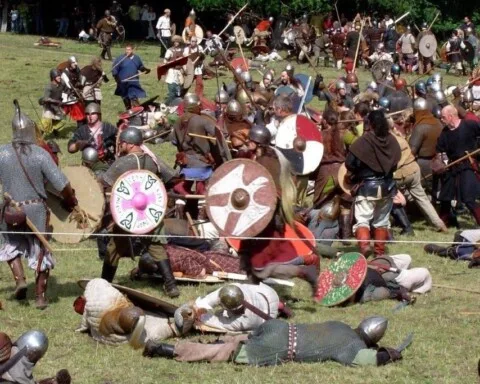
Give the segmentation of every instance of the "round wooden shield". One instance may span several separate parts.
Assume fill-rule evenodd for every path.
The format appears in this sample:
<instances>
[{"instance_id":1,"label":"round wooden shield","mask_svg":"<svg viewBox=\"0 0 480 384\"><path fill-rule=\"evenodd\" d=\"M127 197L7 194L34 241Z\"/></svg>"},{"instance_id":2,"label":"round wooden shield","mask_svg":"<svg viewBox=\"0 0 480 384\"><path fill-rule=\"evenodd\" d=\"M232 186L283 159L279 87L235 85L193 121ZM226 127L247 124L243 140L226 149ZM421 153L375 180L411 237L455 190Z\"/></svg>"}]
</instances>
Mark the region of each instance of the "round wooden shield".
<instances>
[{"instance_id":1,"label":"round wooden shield","mask_svg":"<svg viewBox=\"0 0 480 384\"><path fill-rule=\"evenodd\" d=\"M313 99L313 93L314 79L311 78L311 76L304 74L298 74L294 75L295 80L296 79L301 83L304 90L306 94L304 104L306 104L310 103ZM307 84L309 84L308 89L307 88Z\"/></svg>"},{"instance_id":2,"label":"round wooden shield","mask_svg":"<svg viewBox=\"0 0 480 384\"><path fill-rule=\"evenodd\" d=\"M249 66L247 61L241 57L237 57L239 58L234 58L230 63L233 68L236 69L240 67L242 70L243 71L247 71L249 70Z\"/></svg>"},{"instance_id":3,"label":"round wooden shield","mask_svg":"<svg viewBox=\"0 0 480 384\"><path fill-rule=\"evenodd\" d=\"M351 195L351 190L353 186L350 182L350 181L346 176L348 172L347 168L346 167L344 162L340 167L338 171L338 181L341 188L346 194Z\"/></svg>"},{"instance_id":4,"label":"round wooden shield","mask_svg":"<svg viewBox=\"0 0 480 384\"><path fill-rule=\"evenodd\" d=\"M313 250L316 246L315 236L313 234L308 228L299 222L295 222L295 225L299 234L290 226L288 225L285 226L285 238L289 240L296 251L298 256L308 256L312 254ZM227 238L226 240L233 249L238 252L240 248L242 240L237 238Z\"/></svg>"},{"instance_id":5,"label":"round wooden shield","mask_svg":"<svg viewBox=\"0 0 480 384\"><path fill-rule=\"evenodd\" d=\"M283 85L278 87L277 87L275 91L275 96L282 94L285 94L289 96L296 94L296 90L291 87L287 85Z\"/></svg>"},{"instance_id":6,"label":"round wooden shield","mask_svg":"<svg viewBox=\"0 0 480 384\"><path fill-rule=\"evenodd\" d=\"M423 57L428 58L433 56L437 49L437 41L434 35L432 34L426 34L420 39L419 44L419 49L420 53Z\"/></svg>"},{"instance_id":7,"label":"round wooden shield","mask_svg":"<svg viewBox=\"0 0 480 384\"><path fill-rule=\"evenodd\" d=\"M187 63L186 64L183 68L184 68L184 79L183 88L184 90L188 90L191 86L193 82L194 76L194 67L193 63L191 59L188 59Z\"/></svg>"},{"instance_id":8,"label":"round wooden shield","mask_svg":"<svg viewBox=\"0 0 480 384\"><path fill-rule=\"evenodd\" d=\"M53 239L61 243L68 244L75 244L89 237L95 231L99 228L104 213L105 201L103 191L96 179L94 174L89 168L82 166L68 166L61 169L68 179L71 185L74 190L79 203L79 207L87 213L87 219L88 225L79 225L79 223L71 219L71 214L63 208L61 202L62 200L54 190L47 184L46 188L48 192L47 204L51 211L50 220L50 224L52 227ZM65 235L60 234L65 232Z\"/></svg>"},{"instance_id":9,"label":"round wooden shield","mask_svg":"<svg viewBox=\"0 0 480 384\"><path fill-rule=\"evenodd\" d=\"M140 106L135 106L119 114L119 118L123 120L127 120L142 113L144 111L144 107Z\"/></svg>"},{"instance_id":10,"label":"round wooden shield","mask_svg":"<svg viewBox=\"0 0 480 384\"><path fill-rule=\"evenodd\" d=\"M242 27L238 26L234 26L233 29L235 37L235 41L237 45L243 45L243 44L245 41L246 37L245 32Z\"/></svg>"},{"instance_id":11,"label":"round wooden shield","mask_svg":"<svg viewBox=\"0 0 480 384\"><path fill-rule=\"evenodd\" d=\"M338 260L333 263L325 270L319 276L317 292L316 291L315 299L320 305L329 307L341 304L353 296L360 287L365 279L368 265L364 255L354 252L343 254Z\"/></svg>"},{"instance_id":12,"label":"round wooden shield","mask_svg":"<svg viewBox=\"0 0 480 384\"><path fill-rule=\"evenodd\" d=\"M206 196L206 208L208 216L222 236L241 237L252 237L257 235L266 227L273 217L277 200L277 190L273 179L269 171L255 161L244 159L236 159L222 164L211 176Z\"/></svg>"},{"instance_id":13,"label":"round wooden shield","mask_svg":"<svg viewBox=\"0 0 480 384\"><path fill-rule=\"evenodd\" d=\"M258 56L260 54L266 54L270 53L270 49L268 46L258 44L260 45L253 46L251 50L254 56Z\"/></svg>"},{"instance_id":14,"label":"round wooden shield","mask_svg":"<svg viewBox=\"0 0 480 384\"><path fill-rule=\"evenodd\" d=\"M156 228L161 222L165 214L168 197L164 186L160 179L150 171L144 170L133 170L125 173L118 178L112 189L110 200L110 206L114 222L121 228L129 233L138 234L145 234L150 232Z\"/></svg>"},{"instance_id":15,"label":"round wooden shield","mask_svg":"<svg viewBox=\"0 0 480 384\"><path fill-rule=\"evenodd\" d=\"M203 39L204 35L203 29L197 24L196 26L195 24L195 35L197 38L197 43L200 45ZM188 32L189 31L188 28L185 28L182 33L182 38L184 42L185 43L189 43Z\"/></svg>"},{"instance_id":16,"label":"round wooden shield","mask_svg":"<svg viewBox=\"0 0 480 384\"><path fill-rule=\"evenodd\" d=\"M391 62L387 60L377 60L373 65L371 70L372 74L373 77L376 82L385 80L390 73L392 62Z\"/></svg>"},{"instance_id":17,"label":"round wooden shield","mask_svg":"<svg viewBox=\"0 0 480 384\"><path fill-rule=\"evenodd\" d=\"M286 117L279 125L276 137L276 146L285 156L289 161L292 166L294 173L301 175L306 175L314 171L318 166L323 156L324 147L322 143L322 135L315 123L305 116L295 114Z\"/></svg>"}]
</instances>

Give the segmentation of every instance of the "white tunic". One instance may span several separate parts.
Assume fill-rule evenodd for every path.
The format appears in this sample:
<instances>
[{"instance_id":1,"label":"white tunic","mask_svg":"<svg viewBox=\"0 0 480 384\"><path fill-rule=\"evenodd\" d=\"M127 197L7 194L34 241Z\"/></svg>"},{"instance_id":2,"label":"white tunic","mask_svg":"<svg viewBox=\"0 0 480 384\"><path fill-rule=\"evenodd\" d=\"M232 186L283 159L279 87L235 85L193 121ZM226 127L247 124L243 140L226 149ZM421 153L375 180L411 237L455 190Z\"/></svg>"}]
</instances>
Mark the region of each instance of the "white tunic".
<instances>
[{"instance_id":1,"label":"white tunic","mask_svg":"<svg viewBox=\"0 0 480 384\"><path fill-rule=\"evenodd\" d=\"M156 29L158 30L161 37L171 37L171 24L170 17L163 15L158 20L156 25Z\"/></svg>"},{"instance_id":2,"label":"white tunic","mask_svg":"<svg viewBox=\"0 0 480 384\"><path fill-rule=\"evenodd\" d=\"M221 310L214 314L214 308L220 305L219 292L220 288L204 297L197 298L195 302L195 307L205 309L209 312L200 316L200 322L210 327L219 329L228 332L239 332L250 331L256 328L265 322L264 319L247 309L240 315L231 313L226 310ZM245 301L246 301L271 317L276 318L278 314L279 297L275 290L265 284L255 285L234 283L243 291Z\"/></svg>"}]
</instances>

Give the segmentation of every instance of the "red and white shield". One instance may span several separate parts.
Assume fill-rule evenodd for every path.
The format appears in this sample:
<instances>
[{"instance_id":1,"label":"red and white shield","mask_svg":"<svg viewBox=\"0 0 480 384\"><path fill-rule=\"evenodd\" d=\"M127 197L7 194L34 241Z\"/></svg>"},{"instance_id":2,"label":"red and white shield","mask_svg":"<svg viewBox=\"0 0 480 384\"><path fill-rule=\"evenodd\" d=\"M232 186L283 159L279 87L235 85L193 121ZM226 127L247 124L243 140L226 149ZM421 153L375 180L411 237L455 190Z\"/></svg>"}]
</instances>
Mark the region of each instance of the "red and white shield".
<instances>
[{"instance_id":1,"label":"red and white shield","mask_svg":"<svg viewBox=\"0 0 480 384\"><path fill-rule=\"evenodd\" d=\"M318 127L306 116L294 114L286 117L279 125L275 140L276 146L285 156L291 163L294 173L301 175L306 175L314 171L318 166L323 156L324 148L322 141L322 136Z\"/></svg>"},{"instance_id":2,"label":"red and white shield","mask_svg":"<svg viewBox=\"0 0 480 384\"><path fill-rule=\"evenodd\" d=\"M249 70L249 66L247 61L244 58L240 57L236 57L238 58L234 58L230 63L233 68L236 69L239 67L243 70L241 71L247 71Z\"/></svg>"},{"instance_id":3,"label":"red and white shield","mask_svg":"<svg viewBox=\"0 0 480 384\"><path fill-rule=\"evenodd\" d=\"M125 173L118 178L112 189L110 201L110 206L114 222L121 228L129 233L138 234L145 234L154 230L162 221L166 211L167 205L167 194L164 186L160 179L150 171L144 170L133 170Z\"/></svg>"},{"instance_id":4,"label":"red and white shield","mask_svg":"<svg viewBox=\"0 0 480 384\"><path fill-rule=\"evenodd\" d=\"M266 227L273 217L277 200L277 191L273 178L267 169L255 161L244 159L235 159L222 164L214 173L210 179L206 197L206 209L208 216L222 236L241 237L249 237L256 236Z\"/></svg>"}]
</instances>

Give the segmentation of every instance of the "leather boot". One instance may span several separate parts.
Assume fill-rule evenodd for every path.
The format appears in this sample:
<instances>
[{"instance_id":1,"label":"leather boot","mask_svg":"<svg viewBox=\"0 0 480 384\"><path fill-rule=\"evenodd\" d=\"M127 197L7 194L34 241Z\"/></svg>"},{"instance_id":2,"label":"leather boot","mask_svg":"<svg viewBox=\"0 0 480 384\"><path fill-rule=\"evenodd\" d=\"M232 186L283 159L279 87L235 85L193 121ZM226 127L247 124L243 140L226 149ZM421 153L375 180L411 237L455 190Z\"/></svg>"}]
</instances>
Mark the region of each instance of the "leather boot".
<instances>
[{"instance_id":1,"label":"leather boot","mask_svg":"<svg viewBox=\"0 0 480 384\"><path fill-rule=\"evenodd\" d=\"M174 352L175 346L170 344L162 343L156 343L152 341L148 341L146 345L142 354L145 357L161 357L170 359L174 358Z\"/></svg>"},{"instance_id":2,"label":"leather boot","mask_svg":"<svg viewBox=\"0 0 480 384\"><path fill-rule=\"evenodd\" d=\"M112 265L108 262L105 259L103 265L102 269L101 278L111 283L113 280L115 276L117 269L117 267Z\"/></svg>"},{"instance_id":3,"label":"leather boot","mask_svg":"<svg viewBox=\"0 0 480 384\"><path fill-rule=\"evenodd\" d=\"M49 274L49 270L38 273L36 278L35 295L35 305L37 309L43 310L48 307L48 301L46 298L46 293Z\"/></svg>"},{"instance_id":4,"label":"leather boot","mask_svg":"<svg viewBox=\"0 0 480 384\"><path fill-rule=\"evenodd\" d=\"M389 239L389 232L388 228L375 228L374 233L374 241L375 239L374 248L374 253L375 257L385 256L386 241Z\"/></svg>"},{"instance_id":5,"label":"leather boot","mask_svg":"<svg viewBox=\"0 0 480 384\"><path fill-rule=\"evenodd\" d=\"M145 274L152 275L155 273L157 273L159 268L155 259L148 252L144 252L146 253L143 253L139 260L138 267L140 275L141 274Z\"/></svg>"},{"instance_id":6,"label":"leather boot","mask_svg":"<svg viewBox=\"0 0 480 384\"><path fill-rule=\"evenodd\" d=\"M344 213L340 215L338 219L339 223L339 227L340 237L343 241L344 240L348 239L352 237L352 228L350 212L349 210L348 213ZM345 245L350 245L350 242L346 241L341 242Z\"/></svg>"},{"instance_id":7,"label":"leather boot","mask_svg":"<svg viewBox=\"0 0 480 384\"><path fill-rule=\"evenodd\" d=\"M358 227L355 233L355 236L358 241L359 252L367 258L372 254L372 251L370 243L370 229L366 227Z\"/></svg>"},{"instance_id":8,"label":"leather boot","mask_svg":"<svg viewBox=\"0 0 480 384\"><path fill-rule=\"evenodd\" d=\"M445 247L439 246L435 244L428 244L424 246L424 250L426 253L433 254L444 257L448 256L447 255L447 249L449 248Z\"/></svg>"},{"instance_id":9,"label":"leather boot","mask_svg":"<svg viewBox=\"0 0 480 384\"><path fill-rule=\"evenodd\" d=\"M164 290L167 295L171 298L179 297L180 293L176 285L176 281L173 275L171 268L170 261L167 259L163 260L157 262L159 270L163 277L164 281Z\"/></svg>"},{"instance_id":10,"label":"leather boot","mask_svg":"<svg viewBox=\"0 0 480 384\"><path fill-rule=\"evenodd\" d=\"M16 284L14 295L15 299L22 300L26 299L27 289L27 285L22 262L20 257L17 257L12 260L8 261L10 267Z\"/></svg>"},{"instance_id":11,"label":"leather boot","mask_svg":"<svg viewBox=\"0 0 480 384\"><path fill-rule=\"evenodd\" d=\"M400 235L412 236L416 235L415 234L412 227L404 208L400 205L394 205L391 211L391 215L393 216L395 220L397 225L402 229L400 233Z\"/></svg>"}]
</instances>

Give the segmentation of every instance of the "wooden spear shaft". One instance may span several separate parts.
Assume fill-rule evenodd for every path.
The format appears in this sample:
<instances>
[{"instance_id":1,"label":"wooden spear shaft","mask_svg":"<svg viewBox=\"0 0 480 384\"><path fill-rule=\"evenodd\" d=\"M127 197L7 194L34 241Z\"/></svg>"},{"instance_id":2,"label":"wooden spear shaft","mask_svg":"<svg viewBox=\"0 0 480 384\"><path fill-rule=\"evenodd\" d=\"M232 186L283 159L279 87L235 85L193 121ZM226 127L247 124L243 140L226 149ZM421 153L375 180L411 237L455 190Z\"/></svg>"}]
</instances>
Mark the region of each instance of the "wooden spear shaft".
<instances>
[{"instance_id":1,"label":"wooden spear shaft","mask_svg":"<svg viewBox=\"0 0 480 384\"><path fill-rule=\"evenodd\" d=\"M188 133L189 136L194 137L206 139L214 141L218 140L214 137L203 135L191 133ZM230 140L226 140L225 139L226 143L230 144L231 142Z\"/></svg>"},{"instance_id":2,"label":"wooden spear shaft","mask_svg":"<svg viewBox=\"0 0 480 384\"><path fill-rule=\"evenodd\" d=\"M362 36L364 25L365 23L363 19L361 22L361 26L359 34L359 39L357 45L355 56L355 59L353 65L353 72L354 72L356 67L359 50L361 43Z\"/></svg>"},{"instance_id":3,"label":"wooden spear shaft","mask_svg":"<svg viewBox=\"0 0 480 384\"><path fill-rule=\"evenodd\" d=\"M476 154L480 152L480 148L477 148L475 151L471 152L466 152L468 153L464 156L456 160L451 163L447 164L445 168L443 169L445 170L451 167L456 164L460 163L460 162L465 160ZM424 177L425 180L433 175L433 173Z\"/></svg>"},{"instance_id":4,"label":"wooden spear shaft","mask_svg":"<svg viewBox=\"0 0 480 384\"><path fill-rule=\"evenodd\" d=\"M454 290L471 293L478 294L480 294L480 291L470 290L471 289L460 288L448 286L436 284L433 284L433 287L438 288L449 289Z\"/></svg>"},{"instance_id":5,"label":"wooden spear shaft","mask_svg":"<svg viewBox=\"0 0 480 384\"><path fill-rule=\"evenodd\" d=\"M243 10L248 6L248 1L234 16L227 24L224 28L218 35L219 36L221 36L228 28Z\"/></svg>"}]
</instances>

